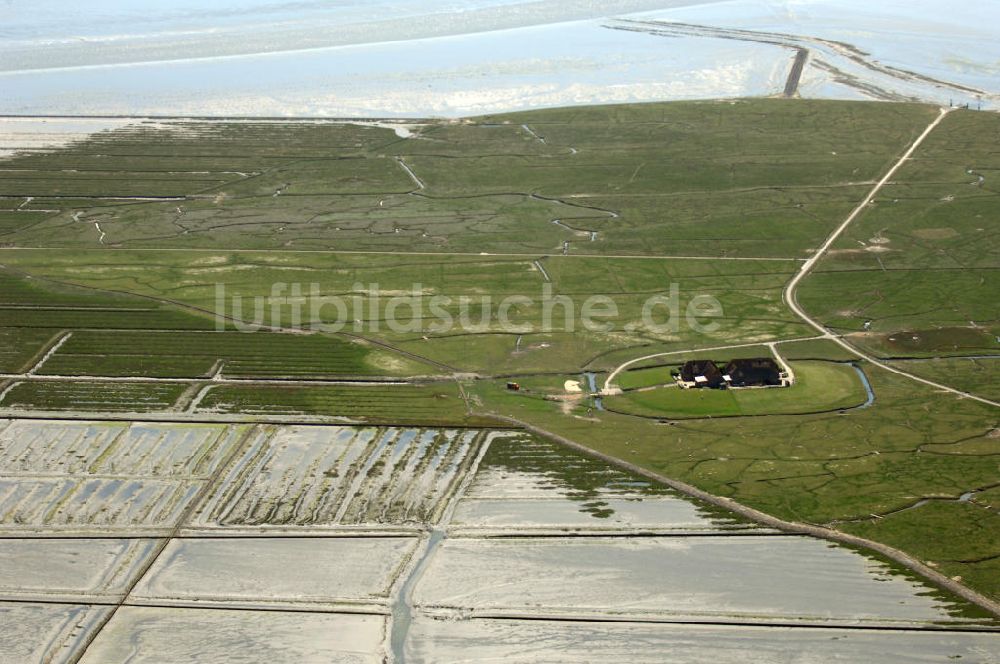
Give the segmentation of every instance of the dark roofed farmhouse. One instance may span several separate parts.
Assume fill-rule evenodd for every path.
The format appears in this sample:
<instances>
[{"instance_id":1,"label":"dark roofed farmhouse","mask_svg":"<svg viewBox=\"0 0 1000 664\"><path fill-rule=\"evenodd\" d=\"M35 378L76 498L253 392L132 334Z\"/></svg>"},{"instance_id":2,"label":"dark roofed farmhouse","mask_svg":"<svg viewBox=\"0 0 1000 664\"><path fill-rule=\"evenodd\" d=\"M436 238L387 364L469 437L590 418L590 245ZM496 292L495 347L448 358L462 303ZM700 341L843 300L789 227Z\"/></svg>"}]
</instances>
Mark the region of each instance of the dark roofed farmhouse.
<instances>
[{"instance_id":1,"label":"dark roofed farmhouse","mask_svg":"<svg viewBox=\"0 0 1000 664\"><path fill-rule=\"evenodd\" d=\"M725 375L729 377L729 384L734 387L773 386L782 385L781 369L773 358L754 358L750 359L736 359L729 362L724 369Z\"/></svg>"},{"instance_id":2,"label":"dark roofed farmhouse","mask_svg":"<svg viewBox=\"0 0 1000 664\"><path fill-rule=\"evenodd\" d=\"M715 388L723 386L725 383L722 373L717 366L712 360L693 360L686 362L681 368L680 375L682 382L694 384L695 387L706 387Z\"/></svg>"}]
</instances>

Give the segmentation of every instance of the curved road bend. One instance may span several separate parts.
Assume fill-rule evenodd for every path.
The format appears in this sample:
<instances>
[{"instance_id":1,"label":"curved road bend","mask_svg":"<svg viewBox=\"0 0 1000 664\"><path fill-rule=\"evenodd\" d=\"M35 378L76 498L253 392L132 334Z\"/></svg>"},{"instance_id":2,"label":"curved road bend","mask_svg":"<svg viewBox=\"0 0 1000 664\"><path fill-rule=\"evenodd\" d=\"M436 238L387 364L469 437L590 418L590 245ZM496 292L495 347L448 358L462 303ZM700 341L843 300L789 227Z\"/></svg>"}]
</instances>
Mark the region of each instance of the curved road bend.
<instances>
[{"instance_id":1,"label":"curved road bend","mask_svg":"<svg viewBox=\"0 0 1000 664\"><path fill-rule=\"evenodd\" d=\"M996 407L1000 407L1000 403L905 372L861 351L808 315L799 305L796 298L796 290L798 286L851 223L858 217L874 198L940 123L952 109L941 109L939 115L920 135L900 158L876 184L868 194L838 227L832 233L811 258L806 261L787 285L783 293L783 298L793 312L825 337L870 363L892 373L903 376L934 388Z\"/></svg>"},{"instance_id":2,"label":"curved road bend","mask_svg":"<svg viewBox=\"0 0 1000 664\"><path fill-rule=\"evenodd\" d=\"M602 393L609 394L612 389L611 385L614 379L628 367L644 361L661 357L698 352L711 352L739 348L744 348L764 345L773 347L775 344L815 340L827 338L828 334L813 336L778 340L771 342L764 342L760 341L731 345L679 350L656 353L632 359L620 365L611 372L605 381Z\"/></svg>"},{"instance_id":3,"label":"curved road bend","mask_svg":"<svg viewBox=\"0 0 1000 664\"><path fill-rule=\"evenodd\" d=\"M829 339L864 360L887 371L911 379L939 390L1000 408L1000 402L994 401L911 374L888 364L858 349L811 317L801 308L796 299L796 289L800 283L829 250L834 243L852 222L857 219L878 193L892 178L952 109L941 109L937 118L932 121L905 152L873 187L866 196L831 234L814 254L802 264L799 270L787 284L782 295L789 308L805 322L820 333L819 338ZM639 362L661 356L679 354L686 351L677 351L650 355L634 359L622 364L611 373L605 382L604 389L605 393L611 389L612 380L627 367ZM716 350L741 346L732 346L696 350ZM760 345L761 342L746 345Z\"/></svg>"}]
</instances>

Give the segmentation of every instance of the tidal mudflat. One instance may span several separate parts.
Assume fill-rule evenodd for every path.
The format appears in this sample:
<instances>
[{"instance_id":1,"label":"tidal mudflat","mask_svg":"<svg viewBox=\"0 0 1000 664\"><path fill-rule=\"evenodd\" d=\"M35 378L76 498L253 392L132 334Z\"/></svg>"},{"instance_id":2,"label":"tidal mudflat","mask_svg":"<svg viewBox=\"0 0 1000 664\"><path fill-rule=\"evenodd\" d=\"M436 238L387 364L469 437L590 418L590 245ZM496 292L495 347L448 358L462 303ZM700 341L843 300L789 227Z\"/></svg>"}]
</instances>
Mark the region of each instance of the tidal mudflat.
<instances>
[{"instance_id":1,"label":"tidal mudflat","mask_svg":"<svg viewBox=\"0 0 1000 664\"><path fill-rule=\"evenodd\" d=\"M0 597L24 598L33 596L45 601L68 597L78 600L84 596L101 601L113 601L121 598L140 573L144 565L156 549L157 540L147 539L40 538L36 539L0 539Z\"/></svg>"},{"instance_id":2,"label":"tidal mudflat","mask_svg":"<svg viewBox=\"0 0 1000 664\"><path fill-rule=\"evenodd\" d=\"M67 603L61 604L21 602L5 602L0 605L0 660L7 662L52 662L60 664L74 661L79 654L81 645L94 635L111 613L111 607Z\"/></svg>"},{"instance_id":3,"label":"tidal mudflat","mask_svg":"<svg viewBox=\"0 0 1000 664\"><path fill-rule=\"evenodd\" d=\"M386 606L394 582L418 543L418 538L378 537L290 538L275 537L258 539L224 538L174 539L131 595L135 601L155 603L245 605L266 608L278 605L319 608L341 607L350 610L371 605Z\"/></svg>"},{"instance_id":4,"label":"tidal mudflat","mask_svg":"<svg viewBox=\"0 0 1000 664\"><path fill-rule=\"evenodd\" d=\"M476 431L406 429L400 428L303 427L284 427L246 449L209 499L199 524L222 527L261 526L317 526L352 525L421 527L434 520L448 494L471 462L470 452L480 438Z\"/></svg>"},{"instance_id":5,"label":"tidal mudflat","mask_svg":"<svg viewBox=\"0 0 1000 664\"><path fill-rule=\"evenodd\" d=\"M761 530L753 524L731 519L684 499L667 488L610 467L605 463L567 452L547 441L526 437L512 443L498 438L487 450L477 472L457 505L449 525L451 531L471 535L526 533L560 533L641 532L686 533Z\"/></svg>"},{"instance_id":6,"label":"tidal mudflat","mask_svg":"<svg viewBox=\"0 0 1000 664\"><path fill-rule=\"evenodd\" d=\"M130 662L185 663L195 661L213 664L237 661L248 662L278 662L289 661L311 663L377 664L383 661L379 653L385 618L362 615L260 612L201 609L170 609L130 606L120 610L108 624L88 650L81 661L87 664L103 664L111 662Z\"/></svg>"},{"instance_id":7,"label":"tidal mudflat","mask_svg":"<svg viewBox=\"0 0 1000 664\"><path fill-rule=\"evenodd\" d=\"M847 625L931 624L949 619L937 599L915 594L913 585L851 551L808 538L769 536L614 537L455 539L444 543L425 575L414 602L427 609L486 615L620 618L768 622Z\"/></svg>"},{"instance_id":8,"label":"tidal mudflat","mask_svg":"<svg viewBox=\"0 0 1000 664\"><path fill-rule=\"evenodd\" d=\"M998 649L1000 636L987 616L860 553L804 537L783 535L692 502L670 489L521 432L435 428L194 424L12 420L0 433L4 538L0 542L0 658L5 661L160 662L288 661L369 663L458 661L579 662L616 657L634 661L736 661L748 649L772 661L800 661L803 652L841 660L969 657ZM174 487L169 511L157 500L139 500L151 480ZM40 480L56 479L66 487L34 508L32 488ZM94 481L134 483L134 492L116 485L102 492L87 489Z\"/></svg>"},{"instance_id":9,"label":"tidal mudflat","mask_svg":"<svg viewBox=\"0 0 1000 664\"><path fill-rule=\"evenodd\" d=\"M107 535L117 531L132 534L162 534L178 523L229 450L251 430L246 427L99 422L58 422L34 420L0 421L0 532L21 534L58 532Z\"/></svg>"},{"instance_id":10,"label":"tidal mudflat","mask_svg":"<svg viewBox=\"0 0 1000 664\"><path fill-rule=\"evenodd\" d=\"M996 24L997 10L988 3L885 2L877 4L851 1L771 2L692 0L618 0L601 4L582 0L471 0L457 4L392 0L376 4L348 1L319 6L263 1L227 8L147 2L140 18L125 1L102 3L102 12L21 0L12 0L5 40L0 41L0 74L6 93L0 104L1 112L247 116L402 117L454 116L569 105L781 94L798 47L811 52L799 94L810 98L895 99L997 103L997 41L987 26ZM647 21L683 28L666 39L652 37Z\"/></svg>"},{"instance_id":11,"label":"tidal mudflat","mask_svg":"<svg viewBox=\"0 0 1000 664\"><path fill-rule=\"evenodd\" d=\"M532 620L471 620L459 622L426 618L415 622L405 659L413 664L501 662L519 664L566 664L597 661L624 661L642 664L742 664L751 661L791 664L802 662L878 662L886 664L904 664L955 661L995 662L996 636L991 634L897 631L872 631L804 628L592 622L559 622Z\"/></svg>"}]
</instances>

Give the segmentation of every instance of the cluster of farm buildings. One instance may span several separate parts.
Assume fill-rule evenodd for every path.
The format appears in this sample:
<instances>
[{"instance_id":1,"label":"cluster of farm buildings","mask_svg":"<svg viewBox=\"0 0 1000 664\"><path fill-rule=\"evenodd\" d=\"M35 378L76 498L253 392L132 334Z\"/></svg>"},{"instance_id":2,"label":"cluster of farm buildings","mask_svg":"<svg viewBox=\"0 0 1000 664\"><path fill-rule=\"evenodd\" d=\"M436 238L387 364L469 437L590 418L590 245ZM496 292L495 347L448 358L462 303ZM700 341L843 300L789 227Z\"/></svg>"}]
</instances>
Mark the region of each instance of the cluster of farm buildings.
<instances>
[{"instance_id":1,"label":"cluster of farm buildings","mask_svg":"<svg viewBox=\"0 0 1000 664\"><path fill-rule=\"evenodd\" d=\"M773 358L751 358L749 359L733 359L722 367L711 360L693 360L686 362L673 377L682 388L703 388L718 389L786 386L790 384L789 377Z\"/></svg>"}]
</instances>

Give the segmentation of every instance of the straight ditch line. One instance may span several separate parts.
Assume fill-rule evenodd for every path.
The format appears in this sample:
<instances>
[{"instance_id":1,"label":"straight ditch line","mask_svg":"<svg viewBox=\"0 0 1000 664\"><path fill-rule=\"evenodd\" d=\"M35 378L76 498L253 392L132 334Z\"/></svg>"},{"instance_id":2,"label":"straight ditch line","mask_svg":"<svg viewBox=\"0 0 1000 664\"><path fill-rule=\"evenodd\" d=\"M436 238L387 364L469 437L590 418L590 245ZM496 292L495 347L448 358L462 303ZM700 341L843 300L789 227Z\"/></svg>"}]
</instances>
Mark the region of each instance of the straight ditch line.
<instances>
[{"instance_id":1,"label":"straight ditch line","mask_svg":"<svg viewBox=\"0 0 1000 664\"><path fill-rule=\"evenodd\" d=\"M897 631L923 633L1000 634L1000 627L965 627L952 625L948 626L929 624L925 626L909 625L871 625L849 624L843 625L786 621L736 622L707 619L701 620L690 618L632 618L609 616L595 616L591 617L575 616L560 617L532 615L490 613L482 613L466 617L465 620L571 623L653 624L658 625L668 624L731 627L743 629L750 628L766 629L771 628L818 629L830 630L891 632Z\"/></svg>"},{"instance_id":2,"label":"straight ditch line","mask_svg":"<svg viewBox=\"0 0 1000 664\"><path fill-rule=\"evenodd\" d=\"M387 255L397 257L404 256L423 256L438 257L463 256L484 259L491 257L506 257L523 258L539 256L540 252L449 252L407 251L403 252L352 250L309 249L287 250L282 248L281 253L302 254ZM804 262L809 259L794 257L709 256L673 255L611 254L595 254L572 254L570 258L585 259L629 259L666 261L673 260L718 261ZM218 249L178 248L150 249L137 248L128 248L121 251L138 252L160 252L221 253ZM0 247L0 252L7 251L18 252L64 250L64 247ZM262 253L257 249L224 249L226 253L234 254L243 253ZM93 248L88 251L99 251Z\"/></svg>"},{"instance_id":3,"label":"straight ditch line","mask_svg":"<svg viewBox=\"0 0 1000 664\"><path fill-rule=\"evenodd\" d=\"M612 624L681 625L713 626L746 629L814 629L848 631L899 632L945 634L1000 634L1000 628L946 625L915 626L911 625L841 625L784 621L732 622L719 620L680 618L631 618L611 616L569 617L530 615L480 613L462 618L469 621L572 623L583 624L605 623ZM387 617L385 612L362 610L331 609L311 607L299 609L284 607L237 607L221 605L202 605L182 606L167 603L145 602L141 604L128 604L133 607L211 611L270 613L305 613L335 615L365 615L377 617ZM38 604L60 606L81 606L80 602L61 600L35 599L28 600L5 598L0 598L0 604ZM93 606L116 607L118 602L87 601L86 605ZM430 619L438 620L442 619L429 614Z\"/></svg>"},{"instance_id":4,"label":"straight ditch line","mask_svg":"<svg viewBox=\"0 0 1000 664\"><path fill-rule=\"evenodd\" d=\"M279 539L415 539L419 537L420 532L389 531L385 533L352 533L348 531L341 533L289 533L259 534L227 534L223 531L218 534L210 534L202 533L170 535L170 533L133 535L126 534L118 535L100 534L90 535L83 533L63 534L59 533L47 534L31 534L21 535L9 532L0 534L0 541L9 540L41 541L50 540L92 540L113 541L128 540L132 541L147 540L158 540L166 538L181 540L194 540L217 539L234 540L239 539L256 540Z\"/></svg>"},{"instance_id":5,"label":"straight ditch line","mask_svg":"<svg viewBox=\"0 0 1000 664\"><path fill-rule=\"evenodd\" d=\"M385 611L376 611L358 607L356 611L349 607L339 607L335 609L318 607L291 608L286 606L282 607L242 607L221 605L192 604L192 606L151 601L152 602L132 603L126 605L132 607L193 610L206 611L212 610L217 611L271 613L297 613L366 615L384 617L388 616ZM38 599L14 599L5 597L0 599L0 604L38 604L62 606L86 606L119 607L119 603L115 601L96 601L76 602L64 600Z\"/></svg>"},{"instance_id":6,"label":"straight ditch line","mask_svg":"<svg viewBox=\"0 0 1000 664\"><path fill-rule=\"evenodd\" d=\"M389 645L391 660L394 664L405 664L405 649L415 609L412 599L414 590L428 567L441 544L448 537L447 526L453 516L456 507L476 475L494 437L488 434L482 442L473 461L467 469L461 481L452 494L441 516L433 527L422 552L414 558L398 590L390 591L390 599L395 595L392 601L389 628Z\"/></svg>"},{"instance_id":7,"label":"straight ditch line","mask_svg":"<svg viewBox=\"0 0 1000 664\"><path fill-rule=\"evenodd\" d=\"M312 602L299 602L287 599L276 599L265 601L225 597L221 598L196 599L190 598L167 600L160 598L139 598L128 601L125 606L143 608L155 608L173 610L202 609L212 609L236 612L251 611L271 613L301 613L378 616L387 618L389 614L389 606L376 601L362 602L355 604L345 601L336 600Z\"/></svg>"},{"instance_id":8,"label":"straight ditch line","mask_svg":"<svg viewBox=\"0 0 1000 664\"><path fill-rule=\"evenodd\" d=\"M463 530L464 526L459 528L456 533L449 533L449 537L457 539L489 539L493 540L514 539L540 540L549 539L580 539L593 538L616 539L649 539L654 538L665 539L714 538L719 539L728 538L766 537L771 538L808 538L803 534L792 534L778 531L766 532L758 532L750 530L745 532L684 532L668 533L651 531L641 532L620 532L608 531L586 532L568 532L520 533L516 532L506 533L493 532L485 533Z\"/></svg>"},{"instance_id":9,"label":"straight ditch line","mask_svg":"<svg viewBox=\"0 0 1000 664\"><path fill-rule=\"evenodd\" d=\"M408 421L390 420L363 421L334 416L312 416L294 415L228 414L200 411L193 416L183 413L166 411L137 413L119 412L85 412L21 410L6 409L0 406L0 419L13 421L72 422L84 421L154 423L211 424L266 424L304 427L313 426L327 427L333 426L421 428L436 428L487 431L518 430L524 427L507 425L502 420L489 424L471 424L448 420L435 421L419 420Z\"/></svg>"}]
</instances>

